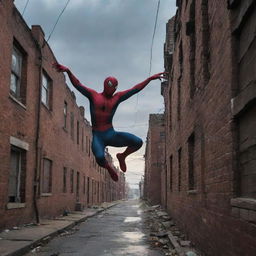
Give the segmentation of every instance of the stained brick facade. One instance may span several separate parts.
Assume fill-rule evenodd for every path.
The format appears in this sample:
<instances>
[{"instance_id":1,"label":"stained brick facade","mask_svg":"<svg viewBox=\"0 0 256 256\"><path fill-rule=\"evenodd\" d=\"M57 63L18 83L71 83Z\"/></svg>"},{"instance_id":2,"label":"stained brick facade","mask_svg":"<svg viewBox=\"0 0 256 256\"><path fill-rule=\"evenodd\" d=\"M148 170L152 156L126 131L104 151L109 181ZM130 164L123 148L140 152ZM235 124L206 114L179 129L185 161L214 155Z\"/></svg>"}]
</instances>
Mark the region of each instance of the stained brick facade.
<instances>
[{"instance_id":1,"label":"stained brick facade","mask_svg":"<svg viewBox=\"0 0 256 256\"><path fill-rule=\"evenodd\" d=\"M161 204L161 184L162 172L164 169L164 155L163 155L165 136L164 118L163 114L150 114L149 119L149 127L147 137L147 141L145 155L145 164L144 187L144 195L143 197L147 199L151 204Z\"/></svg>"},{"instance_id":2,"label":"stained brick facade","mask_svg":"<svg viewBox=\"0 0 256 256\"><path fill-rule=\"evenodd\" d=\"M0 229L30 222L37 217L51 217L61 214L65 211L80 210L86 207L106 201L111 201L124 198L125 179L123 173L119 172L119 183L113 182L106 171L98 166L91 151L92 136L90 123L84 118L84 108L77 106L75 95L66 84L64 75L53 70L50 64L56 61L53 52L44 39L44 34L40 26L32 26L31 30L26 24L14 5L12 0L0 1L0 50L1 54L0 63L0 115L1 119L0 130Z\"/></svg>"},{"instance_id":3,"label":"stained brick facade","mask_svg":"<svg viewBox=\"0 0 256 256\"><path fill-rule=\"evenodd\" d=\"M165 155L167 170L167 210L196 246L206 255L221 255L226 256L255 255L256 249L256 185L255 162L256 134L255 130L256 92L256 12L255 1L251 0L240 1L236 0L230 1L186 0L177 1L177 14L167 23L167 35L165 47L165 68L169 73L169 80L162 85L162 94L165 100L166 136L166 146Z\"/></svg>"}]
</instances>

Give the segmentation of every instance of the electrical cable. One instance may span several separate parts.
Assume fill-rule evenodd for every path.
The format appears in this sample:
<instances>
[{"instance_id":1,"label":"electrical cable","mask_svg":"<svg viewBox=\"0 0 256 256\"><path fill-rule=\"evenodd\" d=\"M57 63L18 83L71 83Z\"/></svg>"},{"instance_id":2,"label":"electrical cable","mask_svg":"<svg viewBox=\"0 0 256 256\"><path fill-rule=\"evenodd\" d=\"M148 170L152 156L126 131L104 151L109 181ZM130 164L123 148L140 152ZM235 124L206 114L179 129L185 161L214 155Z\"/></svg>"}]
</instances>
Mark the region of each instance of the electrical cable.
<instances>
[{"instance_id":1,"label":"electrical cable","mask_svg":"<svg viewBox=\"0 0 256 256\"><path fill-rule=\"evenodd\" d=\"M22 12L22 16L23 16L29 3L29 0L27 0L27 1L24 8Z\"/></svg>"},{"instance_id":2,"label":"electrical cable","mask_svg":"<svg viewBox=\"0 0 256 256\"><path fill-rule=\"evenodd\" d=\"M152 59L153 49L154 41L156 30L158 18L160 4L160 0L159 0L157 5L157 9L156 14L154 26L152 38L150 52L150 62L149 71L149 75L150 77L152 66Z\"/></svg>"},{"instance_id":3,"label":"electrical cable","mask_svg":"<svg viewBox=\"0 0 256 256\"><path fill-rule=\"evenodd\" d=\"M150 77L152 67L152 63L153 49L155 35L158 21L158 18L160 6L160 0L158 0L157 8L156 13L154 25L152 38L150 50L150 54L149 71L149 75ZM134 126L133 124L134 128L137 121L138 107L137 109L138 105L138 99L139 97L137 93L137 95L135 109L135 117Z\"/></svg>"},{"instance_id":4,"label":"electrical cable","mask_svg":"<svg viewBox=\"0 0 256 256\"><path fill-rule=\"evenodd\" d=\"M49 35L47 41L46 39L47 44L50 39L58 23L60 19L67 7L70 1L71 0L67 0L67 1L64 7L58 17L54 25L52 30Z\"/></svg>"}]
</instances>

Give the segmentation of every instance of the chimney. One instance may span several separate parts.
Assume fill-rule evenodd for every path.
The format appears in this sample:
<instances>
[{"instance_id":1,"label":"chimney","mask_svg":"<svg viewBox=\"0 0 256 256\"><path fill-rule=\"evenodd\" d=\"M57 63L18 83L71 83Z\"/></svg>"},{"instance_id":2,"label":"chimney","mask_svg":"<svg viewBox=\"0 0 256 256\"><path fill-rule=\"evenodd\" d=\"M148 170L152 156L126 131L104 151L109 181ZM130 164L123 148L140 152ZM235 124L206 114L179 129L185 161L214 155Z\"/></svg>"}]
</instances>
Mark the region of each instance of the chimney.
<instances>
[{"instance_id":1,"label":"chimney","mask_svg":"<svg viewBox=\"0 0 256 256\"><path fill-rule=\"evenodd\" d=\"M81 106L79 107L79 108L81 116L83 116L84 118L85 110L83 106Z\"/></svg>"},{"instance_id":2,"label":"chimney","mask_svg":"<svg viewBox=\"0 0 256 256\"><path fill-rule=\"evenodd\" d=\"M42 48L43 45L44 43L45 38L44 40L45 35L43 30L40 25L32 25L32 30L31 28L32 34L34 38Z\"/></svg>"}]
</instances>

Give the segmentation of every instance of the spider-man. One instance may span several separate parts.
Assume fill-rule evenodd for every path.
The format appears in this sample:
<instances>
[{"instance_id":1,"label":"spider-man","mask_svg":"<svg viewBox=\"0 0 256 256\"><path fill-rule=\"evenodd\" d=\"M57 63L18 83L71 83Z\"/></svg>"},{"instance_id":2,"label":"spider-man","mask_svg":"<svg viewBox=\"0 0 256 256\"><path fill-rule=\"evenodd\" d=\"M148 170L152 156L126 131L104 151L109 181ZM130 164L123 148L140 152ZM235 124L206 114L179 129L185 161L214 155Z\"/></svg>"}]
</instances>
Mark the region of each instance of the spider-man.
<instances>
[{"instance_id":1,"label":"spider-man","mask_svg":"<svg viewBox=\"0 0 256 256\"><path fill-rule=\"evenodd\" d=\"M138 150L142 146L143 142L140 138L132 134L125 132L118 132L113 129L112 120L117 108L119 104L140 91L152 80L164 78L163 77L164 72L156 74L148 78L144 81L127 90L115 93L118 83L117 79L114 77L107 77L104 82L104 88L103 92L99 93L94 90L83 85L72 73L70 69L58 63L54 63L53 66L58 72L66 72L68 75L71 82L76 89L89 99L90 103L90 112L91 116L93 140L92 141L92 150L98 164L102 167L107 169L111 177L114 181L118 181L118 175L107 161L105 157L105 146L124 147L128 146L125 151L116 155L121 169L124 173L126 170L125 158L132 153Z\"/></svg>"}]
</instances>

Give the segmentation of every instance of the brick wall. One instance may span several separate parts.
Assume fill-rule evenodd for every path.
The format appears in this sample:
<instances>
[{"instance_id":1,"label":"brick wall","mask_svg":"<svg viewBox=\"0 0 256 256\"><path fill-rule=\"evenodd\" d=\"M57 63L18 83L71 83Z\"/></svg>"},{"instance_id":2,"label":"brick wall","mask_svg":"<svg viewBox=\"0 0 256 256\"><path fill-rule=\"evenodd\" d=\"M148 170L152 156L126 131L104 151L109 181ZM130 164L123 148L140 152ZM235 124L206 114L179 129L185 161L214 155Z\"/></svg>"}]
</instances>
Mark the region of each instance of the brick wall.
<instances>
[{"instance_id":1,"label":"brick wall","mask_svg":"<svg viewBox=\"0 0 256 256\"><path fill-rule=\"evenodd\" d=\"M162 94L165 100L166 134L167 194L167 209L176 221L197 247L206 255L254 255L256 250L255 208L256 204L255 189L256 185L254 156L255 138L255 114L255 71L255 52L254 48L255 40L255 1L198 1L179 1L179 6L175 19L173 33L168 32L175 40L174 51L171 58L165 58L165 67L169 74L168 85L162 84ZM167 37L166 44L172 41ZM169 29L173 25L169 22Z\"/></svg>"},{"instance_id":2,"label":"brick wall","mask_svg":"<svg viewBox=\"0 0 256 256\"><path fill-rule=\"evenodd\" d=\"M92 136L90 123L84 118L84 108L77 105L75 95L66 84L64 75L53 70L51 65L56 59L51 49L44 39L44 34L40 26L34 26L30 29L14 6L12 0L0 2L0 21L1 25L0 32L0 50L3 54L0 60L0 76L1 80L0 109L1 120L0 125L0 211L1 218L0 223L0 229L14 226L33 221L35 217L35 209L33 201L35 197L39 213L39 217L51 217L62 214L64 210L71 210L80 209L106 201L111 201L124 198L125 177L122 172L118 183L113 182L106 171L98 166L91 151ZM21 153L21 161L19 180L20 189L15 191L15 179L11 179L11 171L19 165L16 160ZM45 97L42 102L40 94L43 75L49 81L49 104ZM15 69L18 59L23 59L19 75ZM47 165L51 165L51 174L48 173ZM66 106L66 125L64 114L64 106ZM12 82L19 78L18 83ZM71 189L73 174L73 189ZM36 192L36 198L34 194L34 187ZM44 96L44 88L41 92ZM66 174L64 183L64 171Z\"/></svg>"}]
</instances>

